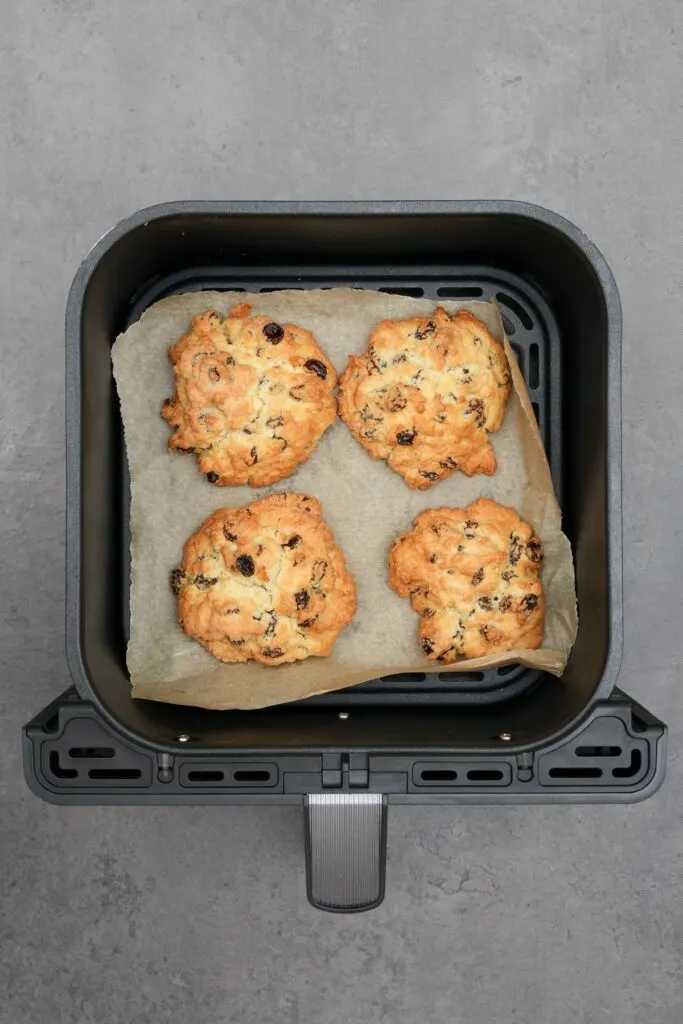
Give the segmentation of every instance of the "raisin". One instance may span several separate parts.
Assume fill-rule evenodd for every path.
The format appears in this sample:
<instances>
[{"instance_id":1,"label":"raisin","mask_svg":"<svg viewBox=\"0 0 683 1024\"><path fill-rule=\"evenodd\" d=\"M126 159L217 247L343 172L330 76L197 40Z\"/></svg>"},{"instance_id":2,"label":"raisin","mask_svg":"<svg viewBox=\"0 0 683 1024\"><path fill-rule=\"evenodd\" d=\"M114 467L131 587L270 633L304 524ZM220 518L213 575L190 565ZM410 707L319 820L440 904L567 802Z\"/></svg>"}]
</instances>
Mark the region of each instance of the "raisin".
<instances>
[{"instance_id":1,"label":"raisin","mask_svg":"<svg viewBox=\"0 0 683 1024\"><path fill-rule=\"evenodd\" d=\"M166 398L163 403L163 407L169 407L172 403L172 399L170 398Z\"/></svg>"},{"instance_id":2,"label":"raisin","mask_svg":"<svg viewBox=\"0 0 683 1024\"><path fill-rule=\"evenodd\" d=\"M372 374L373 370L381 374L386 363L380 359L374 346L370 346L368 350L367 355L369 372Z\"/></svg>"},{"instance_id":3,"label":"raisin","mask_svg":"<svg viewBox=\"0 0 683 1024\"><path fill-rule=\"evenodd\" d=\"M280 343L284 336L284 330L281 325L274 322L269 322L263 326L263 333L271 344L276 345Z\"/></svg>"},{"instance_id":4,"label":"raisin","mask_svg":"<svg viewBox=\"0 0 683 1024\"><path fill-rule=\"evenodd\" d=\"M523 611L531 611L535 609L538 605L538 596L534 594L527 594L522 600L520 606Z\"/></svg>"},{"instance_id":5,"label":"raisin","mask_svg":"<svg viewBox=\"0 0 683 1024\"><path fill-rule=\"evenodd\" d=\"M305 628L309 628L313 626L317 620L318 616L313 616L315 617L302 621L299 625Z\"/></svg>"},{"instance_id":6,"label":"raisin","mask_svg":"<svg viewBox=\"0 0 683 1024\"><path fill-rule=\"evenodd\" d=\"M226 357L226 365L231 366L232 366L236 365L235 360L232 356L228 354Z\"/></svg>"},{"instance_id":7,"label":"raisin","mask_svg":"<svg viewBox=\"0 0 683 1024\"><path fill-rule=\"evenodd\" d=\"M457 463L450 455L447 459L439 462L439 466L443 469L457 469Z\"/></svg>"},{"instance_id":8,"label":"raisin","mask_svg":"<svg viewBox=\"0 0 683 1024\"><path fill-rule=\"evenodd\" d=\"M245 576L251 576L254 574L255 570L254 562L252 557L248 555L240 555L236 560L236 566L240 573Z\"/></svg>"},{"instance_id":9,"label":"raisin","mask_svg":"<svg viewBox=\"0 0 683 1024\"><path fill-rule=\"evenodd\" d=\"M420 471L420 475L424 478L429 480L433 482L438 479L438 473L431 471Z\"/></svg>"},{"instance_id":10,"label":"raisin","mask_svg":"<svg viewBox=\"0 0 683 1024\"><path fill-rule=\"evenodd\" d=\"M222 320L222 318L218 312L212 310L209 314L209 319L212 320L218 320L220 323Z\"/></svg>"},{"instance_id":11,"label":"raisin","mask_svg":"<svg viewBox=\"0 0 683 1024\"><path fill-rule=\"evenodd\" d=\"M507 594L500 599L499 606L499 610L503 612L507 611L511 607L512 601L511 599Z\"/></svg>"},{"instance_id":12,"label":"raisin","mask_svg":"<svg viewBox=\"0 0 683 1024\"><path fill-rule=\"evenodd\" d=\"M433 320L429 320L424 326L416 329L415 334L415 339L421 340L428 336L436 331L436 324Z\"/></svg>"},{"instance_id":13,"label":"raisin","mask_svg":"<svg viewBox=\"0 0 683 1024\"><path fill-rule=\"evenodd\" d=\"M242 646L246 640L242 639L236 640L237 639L228 638L231 644L232 644L237 647Z\"/></svg>"},{"instance_id":14,"label":"raisin","mask_svg":"<svg viewBox=\"0 0 683 1024\"><path fill-rule=\"evenodd\" d=\"M215 585L218 581L218 577L207 577L202 574L198 574L194 580L194 585L201 589L208 589L208 587Z\"/></svg>"},{"instance_id":15,"label":"raisin","mask_svg":"<svg viewBox=\"0 0 683 1024\"><path fill-rule=\"evenodd\" d=\"M421 641L421 645L424 652L428 655L433 653L434 649L434 643L432 639L428 637L423 637Z\"/></svg>"},{"instance_id":16,"label":"raisin","mask_svg":"<svg viewBox=\"0 0 683 1024\"><path fill-rule=\"evenodd\" d=\"M247 461L247 464L253 466L258 462L258 456L256 447L252 447L250 454L250 461Z\"/></svg>"},{"instance_id":17,"label":"raisin","mask_svg":"<svg viewBox=\"0 0 683 1024\"><path fill-rule=\"evenodd\" d=\"M169 582L171 589L176 596L178 596L183 582L185 578L185 572L180 568L174 568L171 572L169 578Z\"/></svg>"},{"instance_id":18,"label":"raisin","mask_svg":"<svg viewBox=\"0 0 683 1024\"><path fill-rule=\"evenodd\" d=\"M480 567L473 575L471 578L471 582L472 586L476 586L482 582L484 577L484 568Z\"/></svg>"},{"instance_id":19,"label":"raisin","mask_svg":"<svg viewBox=\"0 0 683 1024\"><path fill-rule=\"evenodd\" d=\"M464 525L465 529L470 530L476 530L478 526L478 522L473 520L467 520Z\"/></svg>"},{"instance_id":20,"label":"raisin","mask_svg":"<svg viewBox=\"0 0 683 1024\"><path fill-rule=\"evenodd\" d=\"M271 658L278 658L282 657L284 652L281 648L263 648L262 653L264 657Z\"/></svg>"},{"instance_id":21,"label":"raisin","mask_svg":"<svg viewBox=\"0 0 683 1024\"><path fill-rule=\"evenodd\" d=\"M310 359L305 362L305 368L310 372L314 373L322 379L326 379L327 375L327 369L323 363L316 359Z\"/></svg>"},{"instance_id":22,"label":"raisin","mask_svg":"<svg viewBox=\"0 0 683 1024\"><path fill-rule=\"evenodd\" d=\"M175 450L182 454L194 454L196 450L194 447L183 448L179 447Z\"/></svg>"},{"instance_id":23,"label":"raisin","mask_svg":"<svg viewBox=\"0 0 683 1024\"><path fill-rule=\"evenodd\" d=\"M288 541L280 546L285 547L292 549L298 546L301 541L300 535L293 535Z\"/></svg>"},{"instance_id":24,"label":"raisin","mask_svg":"<svg viewBox=\"0 0 683 1024\"><path fill-rule=\"evenodd\" d=\"M423 617L428 618L430 618L434 616L435 612L435 610L431 608L426 608L422 613Z\"/></svg>"},{"instance_id":25,"label":"raisin","mask_svg":"<svg viewBox=\"0 0 683 1024\"><path fill-rule=\"evenodd\" d=\"M493 603L491 598L487 596L483 596L478 599L478 603L481 608L485 610L489 611L493 609Z\"/></svg>"},{"instance_id":26,"label":"raisin","mask_svg":"<svg viewBox=\"0 0 683 1024\"><path fill-rule=\"evenodd\" d=\"M215 382L220 382L220 374L216 368L213 367L208 370L208 378Z\"/></svg>"},{"instance_id":27,"label":"raisin","mask_svg":"<svg viewBox=\"0 0 683 1024\"><path fill-rule=\"evenodd\" d=\"M510 539L509 555L508 558L510 564L515 565L520 559L522 552L522 545L519 537L513 534Z\"/></svg>"},{"instance_id":28,"label":"raisin","mask_svg":"<svg viewBox=\"0 0 683 1024\"><path fill-rule=\"evenodd\" d=\"M534 562L542 562L544 555L542 545L539 539L534 537L527 544L527 554L530 560Z\"/></svg>"},{"instance_id":29,"label":"raisin","mask_svg":"<svg viewBox=\"0 0 683 1024\"><path fill-rule=\"evenodd\" d=\"M517 575L514 571L510 570L505 570L501 575L503 580L509 581Z\"/></svg>"},{"instance_id":30,"label":"raisin","mask_svg":"<svg viewBox=\"0 0 683 1024\"><path fill-rule=\"evenodd\" d=\"M394 365L408 361L406 354L401 354L396 356L392 359L392 364Z\"/></svg>"},{"instance_id":31,"label":"raisin","mask_svg":"<svg viewBox=\"0 0 683 1024\"><path fill-rule=\"evenodd\" d=\"M429 562L434 565L437 561L438 556L436 554L432 554L429 558Z\"/></svg>"},{"instance_id":32,"label":"raisin","mask_svg":"<svg viewBox=\"0 0 683 1024\"><path fill-rule=\"evenodd\" d=\"M403 394L400 386L394 386L389 392L385 401L385 406L388 411L393 412L399 411L406 407L407 403L407 397Z\"/></svg>"},{"instance_id":33,"label":"raisin","mask_svg":"<svg viewBox=\"0 0 683 1024\"><path fill-rule=\"evenodd\" d=\"M218 473L211 471L206 474L206 479L211 483L217 483L220 478Z\"/></svg>"},{"instance_id":34,"label":"raisin","mask_svg":"<svg viewBox=\"0 0 683 1024\"><path fill-rule=\"evenodd\" d=\"M486 411L484 401L479 398L472 398L469 402L464 413L468 414L475 415L477 425L481 427L485 426L486 416Z\"/></svg>"},{"instance_id":35,"label":"raisin","mask_svg":"<svg viewBox=\"0 0 683 1024\"><path fill-rule=\"evenodd\" d=\"M416 431L405 430L399 432L396 436L396 440L399 445L406 446L412 445L416 435Z\"/></svg>"},{"instance_id":36,"label":"raisin","mask_svg":"<svg viewBox=\"0 0 683 1024\"><path fill-rule=\"evenodd\" d=\"M309 602L310 596L307 590L303 589L294 594L297 609L301 610L306 608Z\"/></svg>"},{"instance_id":37,"label":"raisin","mask_svg":"<svg viewBox=\"0 0 683 1024\"><path fill-rule=\"evenodd\" d=\"M271 637L275 634L277 623L277 614L273 609L265 613L269 615L270 620L263 635L266 637Z\"/></svg>"},{"instance_id":38,"label":"raisin","mask_svg":"<svg viewBox=\"0 0 683 1024\"><path fill-rule=\"evenodd\" d=\"M274 429L283 425L284 421L283 416L275 416L277 417L272 417L266 421L266 426L270 429Z\"/></svg>"},{"instance_id":39,"label":"raisin","mask_svg":"<svg viewBox=\"0 0 683 1024\"><path fill-rule=\"evenodd\" d=\"M496 629L489 625L485 625L480 627L479 631L485 641L490 643L495 642L499 639L499 634Z\"/></svg>"},{"instance_id":40,"label":"raisin","mask_svg":"<svg viewBox=\"0 0 683 1024\"><path fill-rule=\"evenodd\" d=\"M321 585L327 570L327 562L323 560L317 560L313 565L311 575L311 582L313 587L317 588Z\"/></svg>"}]
</instances>

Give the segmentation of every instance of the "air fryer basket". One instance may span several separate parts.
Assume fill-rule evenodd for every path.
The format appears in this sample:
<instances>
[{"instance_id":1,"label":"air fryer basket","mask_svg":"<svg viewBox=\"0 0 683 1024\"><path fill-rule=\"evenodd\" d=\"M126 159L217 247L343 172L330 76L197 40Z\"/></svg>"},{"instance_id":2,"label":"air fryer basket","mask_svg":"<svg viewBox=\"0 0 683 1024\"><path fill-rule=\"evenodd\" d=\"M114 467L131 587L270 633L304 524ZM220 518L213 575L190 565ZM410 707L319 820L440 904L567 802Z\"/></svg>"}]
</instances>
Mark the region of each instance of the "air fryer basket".
<instances>
[{"instance_id":1,"label":"air fryer basket","mask_svg":"<svg viewBox=\"0 0 683 1024\"><path fill-rule=\"evenodd\" d=\"M573 225L546 210L512 202L343 204L175 203L142 211L118 225L94 247L77 272L67 307L67 443L68 447L67 646L74 687L25 729L26 777L40 796L64 802L165 800L183 802L305 801L309 896L318 906L337 910L367 908L381 900L387 803L639 798L654 790L661 780L664 726L615 690L622 645L620 402L620 307L614 279L598 251ZM579 634L562 680L517 665L484 673L406 673L282 707L246 712L214 712L132 700L125 663L129 573L128 488L121 422L111 371L110 344L148 306L164 296L200 289L261 290L338 286L372 288L434 298L497 298L537 414L575 559L579 614Z\"/></svg>"}]
</instances>

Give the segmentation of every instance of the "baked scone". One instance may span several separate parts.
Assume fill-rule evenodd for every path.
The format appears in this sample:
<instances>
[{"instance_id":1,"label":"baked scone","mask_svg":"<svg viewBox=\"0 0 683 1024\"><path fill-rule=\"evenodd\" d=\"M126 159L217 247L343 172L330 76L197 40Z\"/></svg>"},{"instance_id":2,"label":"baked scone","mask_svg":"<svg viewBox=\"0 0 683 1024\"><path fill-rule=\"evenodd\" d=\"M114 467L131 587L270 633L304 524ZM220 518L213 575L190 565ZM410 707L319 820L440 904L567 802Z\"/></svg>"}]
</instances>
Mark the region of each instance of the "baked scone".
<instances>
[{"instance_id":1,"label":"baked scone","mask_svg":"<svg viewBox=\"0 0 683 1024\"><path fill-rule=\"evenodd\" d=\"M537 649L542 644L545 610L545 601L540 576L543 559L543 547L532 527L521 519L514 509L502 506L487 498L481 498L464 508L443 508L426 510L418 516L412 529L395 540L389 552L390 585L401 597L410 597L412 606L420 616L418 635L422 649L428 659L446 663L454 662L458 657L473 658L520 649Z\"/></svg>"},{"instance_id":2,"label":"baked scone","mask_svg":"<svg viewBox=\"0 0 683 1024\"><path fill-rule=\"evenodd\" d=\"M440 307L430 315L402 321L382 320L373 330L365 354L351 357L340 381L339 410L342 419L373 458L385 460L413 489L426 489L458 469L470 476L477 473L494 474L497 462L488 435L501 427L511 380L503 345L491 336L485 325L469 312L461 310L452 316Z\"/></svg>"},{"instance_id":3,"label":"baked scone","mask_svg":"<svg viewBox=\"0 0 683 1024\"><path fill-rule=\"evenodd\" d=\"M290 493L270 495L239 508L217 509L186 542L181 566L172 570L169 582L178 599L178 617L183 630L223 662L257 661L272 666L304 659L310 656L328 656L340 633L356 612L356 586L340 549L335 545L333 533L324 520L320 503L313 497Z\"/></svg>"},{"instance_id":4,"label":"baked scone","mask_svg":"<svg viewBox=\"0 0 683 1024\"><path fill-rule=\"evenodd\" d=\"M294 324L278 324L266 316L250 316L251 307L245 303L234 307L226 318L210 310L193 318L189 332L169 349L177 392L163 404L162 415L175 430L169 441L169 450L197 454L200 471L216 485L266 486L286 477L310 456L324 432L336 419L335 389L338 374L309 331Z\"/></svg>"}]
</instances>

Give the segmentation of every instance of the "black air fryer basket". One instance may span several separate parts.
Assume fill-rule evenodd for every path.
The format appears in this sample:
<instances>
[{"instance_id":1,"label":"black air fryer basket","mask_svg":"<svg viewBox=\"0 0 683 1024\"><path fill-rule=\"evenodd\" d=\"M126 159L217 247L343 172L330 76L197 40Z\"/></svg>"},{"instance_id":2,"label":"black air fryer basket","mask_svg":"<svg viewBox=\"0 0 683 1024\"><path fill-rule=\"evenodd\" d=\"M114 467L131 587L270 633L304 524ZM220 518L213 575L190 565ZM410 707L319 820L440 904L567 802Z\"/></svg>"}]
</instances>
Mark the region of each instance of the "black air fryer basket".
<instances>
[{"instance_id":1,"label":"black air fryer basket","mask_svg":"<svg viewBox=\"0 0 683 1024\"><path fill-rule=\"evenodd\" d=\"M665 726L616 688L622 645L620 305L614 280L601 254L576 227L548 210L513 202L391 203L248 203L188 202L152 207L124 220L95 245L76 274L67 305L67 652L74 685L24 728L25 775L34 792L55 803L285 803L304 804L309 899L324 910L360 910L376 905L383 897L387 804L392 803L606 802L639 800L656 791L664 775ZM258 290L355 286L433 298L497 298L536 411L575 559L579 614L578 638L562 679L516 665L485 672L394 675L327 695L260 711L209 711L131 699L125 660L129 580L128 485L122 425L111 369L111 346L115 337L160 298L198 289Z\"/></svg>"}]
</instances>

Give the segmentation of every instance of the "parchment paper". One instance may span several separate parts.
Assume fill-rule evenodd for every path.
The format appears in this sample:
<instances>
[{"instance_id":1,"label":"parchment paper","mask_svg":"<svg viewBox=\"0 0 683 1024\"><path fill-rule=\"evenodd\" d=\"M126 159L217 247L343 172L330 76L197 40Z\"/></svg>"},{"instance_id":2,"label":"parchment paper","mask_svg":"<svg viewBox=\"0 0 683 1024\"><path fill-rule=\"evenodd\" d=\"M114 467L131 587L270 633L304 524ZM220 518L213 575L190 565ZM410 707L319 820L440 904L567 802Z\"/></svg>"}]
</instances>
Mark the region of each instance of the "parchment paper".
<instances>
[{"instance_id":1,"label":"parchment paper","mask_svg":"<svg viewBox=\"0 0 683 1024\"><path fill-rule=\"evenodd\" d=\"M441 303L447 310L470 309L505 346L514 382L502 429L492 437L498 463L496 475L467 478L459 472L424 492L412 491L385 463L372 460L340 420L327 431L313 456L290 477L269 488L218 488L201 477L194 457L167 453L169 429L159 414L163 399L173 394L173 376L166 349L189 329L191 317L211 307L224 314L237 302L252 302L254 312L309 328L341 374L350 354L364 351L372 327L382 318L403 318L430 313L436 302L363 290L337 289L258 294L202 292L168 298L154 305L114 343L113 364L121 404L131 481L132 563L130 637L127 656L134 697L219 709L263 707L310 696L399 671L436 671L441 667L423 657L417 639L418 620L408 601L400 598L388 587L387 552L394 537L409 528L420 510L442 506L461 507L483 495L512 506L539 532L546 553L542 579L548 601L543 649L461 661L446 667L450 673L520 662L560 675L576 635L577 621L573 566L569 542L562 533L560 511L554 496L549 468L527 392L496 307L485 302ZM287 490L314 494L319 500L358 584L358 613L334 646L333 655L279 667L222 664L182 632L176 620L176 601L167 583L170 570L180 562L185 541L215 508L242 505L269 492Z\"/></svg>"}]
</instances>

